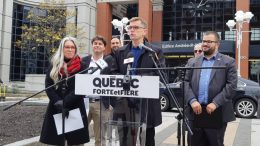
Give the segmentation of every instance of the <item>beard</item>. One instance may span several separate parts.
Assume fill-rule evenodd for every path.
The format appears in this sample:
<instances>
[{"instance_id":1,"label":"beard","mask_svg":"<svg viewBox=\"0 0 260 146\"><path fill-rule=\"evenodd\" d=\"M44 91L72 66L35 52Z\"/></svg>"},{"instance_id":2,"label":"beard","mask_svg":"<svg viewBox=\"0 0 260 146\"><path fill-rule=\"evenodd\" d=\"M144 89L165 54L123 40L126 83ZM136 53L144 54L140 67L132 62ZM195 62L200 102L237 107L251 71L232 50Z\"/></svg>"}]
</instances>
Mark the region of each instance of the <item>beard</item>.
<instances>
[{"instance_id":1,"label":"beard","mask_svg":"<svg viewBox=\"0 0 260 146\"><path fill-rule=\"evenodd\" d=\"M207 56L213 55L215 53L215 49L213 48L209 48L206 50L203 49L204 55Z\"/></svg>"}]
</instances>

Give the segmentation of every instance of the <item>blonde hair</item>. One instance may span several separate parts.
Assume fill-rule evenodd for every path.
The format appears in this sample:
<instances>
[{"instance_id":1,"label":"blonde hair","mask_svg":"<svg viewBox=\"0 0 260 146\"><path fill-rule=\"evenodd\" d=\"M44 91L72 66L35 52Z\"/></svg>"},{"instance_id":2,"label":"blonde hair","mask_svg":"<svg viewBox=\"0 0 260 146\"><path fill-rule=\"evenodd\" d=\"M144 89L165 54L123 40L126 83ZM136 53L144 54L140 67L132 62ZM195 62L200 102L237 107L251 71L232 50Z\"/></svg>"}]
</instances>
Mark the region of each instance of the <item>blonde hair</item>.
<instances>
[{"instance_id":1,"label":"blonde hair","mask_svg":"<svg viewBox=\"0 0 260 146\"><path fill-rule=\"evenodd\" d=\"M74 57L78 55L78 49L76 41L76 38L68 36L68 37L63 38L60 43L59 46L58 50L53 55L51 59L52 68L50 74L51 79L56 83L59 81L59 75L61 75L60 70L64 65L64 46L65 42L70 41L72 41L74 43L76 50L75 55ZM66 72L66 65L64 69Z\"/></svg>"},{"instance_id":2,"label":"blonde hair","mask_svg":"<svg viewBox=\"0 0 260 146\"><path fill-rule=\"evenodd\" d=\"M202 50L202 43L199 43L194 46L194 50L198 49Z\"/></svg>"}]
</instances>

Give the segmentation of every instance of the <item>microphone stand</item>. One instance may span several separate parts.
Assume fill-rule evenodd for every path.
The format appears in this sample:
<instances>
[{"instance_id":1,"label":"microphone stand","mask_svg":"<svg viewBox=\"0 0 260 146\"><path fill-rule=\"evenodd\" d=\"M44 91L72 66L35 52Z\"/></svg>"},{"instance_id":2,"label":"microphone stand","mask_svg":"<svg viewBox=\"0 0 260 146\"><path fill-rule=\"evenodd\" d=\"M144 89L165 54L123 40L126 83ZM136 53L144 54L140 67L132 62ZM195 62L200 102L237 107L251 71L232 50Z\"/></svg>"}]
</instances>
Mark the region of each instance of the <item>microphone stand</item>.
<instances>
[{"instance_id":1,"label":"microphone stand","mask_svg":"<svg viewBox=\"0 0 260 146\"><path fill-rule=\"evenodd\" d=\"M177 99L173 92L169 89L168 89L166 80L164 80L165 82L163 83L167 89L171 96L179 112L179 114L175 117L178 121L177 136L178 141L178 145L182 144L181 143L181 125L183 125L185 124L181 124L181 120L182 120L184 116L185 118L184 105L184 98L183 99L183 105L182 112L183 110L183 115L182 117L180 110L181 112L181 109ZM153 56L152 57L152 53L156 53L155 52L150 52L150 55L148 55L152 58L154 65L155 63L156 68L158 68L160 72L160 70ZM183 146L185 146L185 131L183 130L184 134L183 132ZM183 82L182 81L183 85L182 83L182 89L184 89L184 84L184 80L182 80ZM182 78L180 79L184 79L185 75L180 77ZM155 55L158 61L158 57L157 54L155 54ZM184 96L184 91L182 92L183 98ZM166 76L164 76L164 79L166 79ZM160 73L159 74L163 75L164 74ZM183 74L184 73L180 74L183 75ZM184 130L184 126L183 127Z\"/></svg>"},{"instance_id":2,"label":"microphone stand","mask_svg":"<svg viewBox=\"0 0 260 146\"><path fill-rule=\"evenodd\" d=\"M76 74L73 75L69 77L65 78L64 78L56 83L50 86L49 86L46 88L34 94L19 101L11 105L6 107L6 108L3 109L3 111L5 111L13 107L14 106L15 106L22 103L23 102L41 93L57 85L62 83L63 82L72 78L75 77ZM91 67L92 68L88 68L77 73L78 74L84 73L89 70L93 68Z\"/></svg>"},{"instance_id":3,"label":"microphone stand","mask_svg":"<svg viewBox=\"0 0 260 146\"><path fill-rule=\"evenodd\" d=\"M184 81L186 73L186 70L181 70L181 74L182 88L183 92L182 90L183 102L183 106L182 104L183 108L183 118L180 114L179 118L180 117L178 120L181 120L185 118L185 98L183 97L185 97L184 93L185 95ZM185 142L186 138L185 137L185 126L186 125L182 124L182 136L183 146L185 146ZM181 137L179 134L179 137L178 141L180 141L181 138L180 137ZM181 124L179 124L177 125L181 127ZM180 130L181 132L181 128L177 128ZM180 142L178 143L180 146ZM178 133L180 134L180 132Z\"/></svg>"},{"instance_id":4,"label":"microphone stand","mask_svg":"<svg viewBox=\"0 0 260 146\"><path fill-rule=\"evenodd\" d=\"M66 89L66 82L64 81L61 83L62 87L61 85L62 91L61 89L62 95L62 101L63 99L62 106L62 128L63 142L62 146L65 146L65 140L66 142L65 133L65 108L64 110L65 105L64 101Z\"/></svg>"},{"instance_id":5,"label":"microphone stand","mask_svg":"<svg viewBox=\"0 0 260 146\"><path fill-rule=\"evenodd\" d=\"M63 101L62 106L62 129L63 141L62 146L65 146L65 139L66 141L65 132L65 108L64 110L65 105L64 100L66 89L66 84L67 80L71 79L71 78L75 77L76 74L75 74L71 76L66 78L61 79L61 80L54 84L32 95L17 102L3 109L3 111L5 111L17 105L22 103L23 101L28 100L28 99L33 97L51 88L57 86L55 85L61 84L62 98ZM93 68L88 68L86 69L85 69L77 73L78 74L84 73L85 72Z\"/></svg>"},{"instance_id":6,"label":"microphone stand","mask_svg":"<svg viewBox=\"0 0 260 146\"><path fill-rule=\"evenodd\" d=\"M152 53L151 52L149 56L151 57L151 58L155 66L155 69L157 69L160 77L161 77L162 80L164 85L165 85L166 88L169 92L176 106L178 111L179 111L179 113L183 118L183 121L187 127L188 131L192 136L193 134L193 133L189 125L188 126L188 121L186 117L183 117L183 112L181 111L180 106L175 96L170 89L167 84L166 80L163 75L154 58Z\"/></svg>"}]
</instances>

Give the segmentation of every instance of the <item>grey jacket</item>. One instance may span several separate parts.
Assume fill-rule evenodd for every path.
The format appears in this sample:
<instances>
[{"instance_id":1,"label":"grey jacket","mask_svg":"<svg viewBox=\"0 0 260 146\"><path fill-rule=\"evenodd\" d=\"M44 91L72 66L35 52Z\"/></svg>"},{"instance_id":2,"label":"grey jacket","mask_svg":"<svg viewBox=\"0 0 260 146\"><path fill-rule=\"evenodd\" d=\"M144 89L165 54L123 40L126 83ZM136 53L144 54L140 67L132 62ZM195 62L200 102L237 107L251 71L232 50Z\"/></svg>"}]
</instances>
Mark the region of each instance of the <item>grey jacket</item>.
<instances>
[{"instance_id":1,"label":"grey jacket","mask_svg":"<svg viewBox=\"0 0 260 146\"><path fill-rule=\"evenodd\" d=\"M208 90L208 96L209 102L213 102L217 104L219 106L218 107L222 106L222 116L223 122L227 122L235 120L235 117L233 108L232 99L234 96L236 92L237 84L237 73L235 61L234 59L228 56L218 53L216 56L216 60L213 66L223 66L227 68L223 69L212 69L210 79ZM193 112L190 106L189 102L194 98L198 98L199 84L201 69L191 69L186 73L185 80L185 100L188 107L187 114L188 112L188 117L191 121L193 118ZM197 58L190 59L187 64L188 67L200 67L202 66L203 56L201 56Z\"/></svg>"}]
</instances>

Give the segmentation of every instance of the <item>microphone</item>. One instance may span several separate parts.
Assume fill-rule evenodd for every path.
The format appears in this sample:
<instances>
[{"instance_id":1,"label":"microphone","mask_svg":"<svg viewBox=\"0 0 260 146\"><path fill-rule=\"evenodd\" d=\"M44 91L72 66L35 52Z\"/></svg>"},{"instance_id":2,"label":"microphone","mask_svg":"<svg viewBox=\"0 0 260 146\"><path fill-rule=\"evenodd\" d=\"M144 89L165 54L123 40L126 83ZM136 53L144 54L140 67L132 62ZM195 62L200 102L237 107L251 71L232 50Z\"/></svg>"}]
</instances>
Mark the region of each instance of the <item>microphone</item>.
<instances>
[{"instance_id":1,"label":"microphone","mask_svg":"<svg viewBox=\"0 0 260 146\"><path fill-rule=\"evenodd\" d=\"M139 48L143 48L148 51L151 52L156 53L152 48L145 46L142 42L140 45L139 43Z\"/></svg>"},{"instance_id":2,"label":"microphone","mask_svg":"<svg viewBox=\"0 0 260 146\"><path fill-rule=\"evenodd\" d=\"M87 74L92 74L96 72L99 68L101 71L107 67L108 67L108 66L107 62L111 61L113 59L111 55L106 56L104 59L99 59L99 60L95 62L97 66L98 67L94 67L92 71Z\"/></svg>"},{"instance_id":3,"label":"microphone","mask_svg":"<svg viewBox=\"0 0 260 146\"><path fill-rule=\"evenodd\" d=\"M126 59L124 59L124 64L127 64L127 72L123 79L123 89L126 90L130 90L130 86L131 80L130 71L132 64L134 61L134 56L132 52L131 51L129 52L128 53L126 57Z\"/></svg>"},{"instance_id":4,"label":"microphone","mask_svg":"<svg viewBox=\"0 0 260 146\"><path fill-rule=\"evenodd\" d=\"M126 57L126 59L124 59L124 64L127 64L127 74L125 75L129 75L130 74L129 71L131 67L133 62L134 62L134 56L132 52L131 51L129 52L128 53Z\"/></svg>"}]
</instances>

